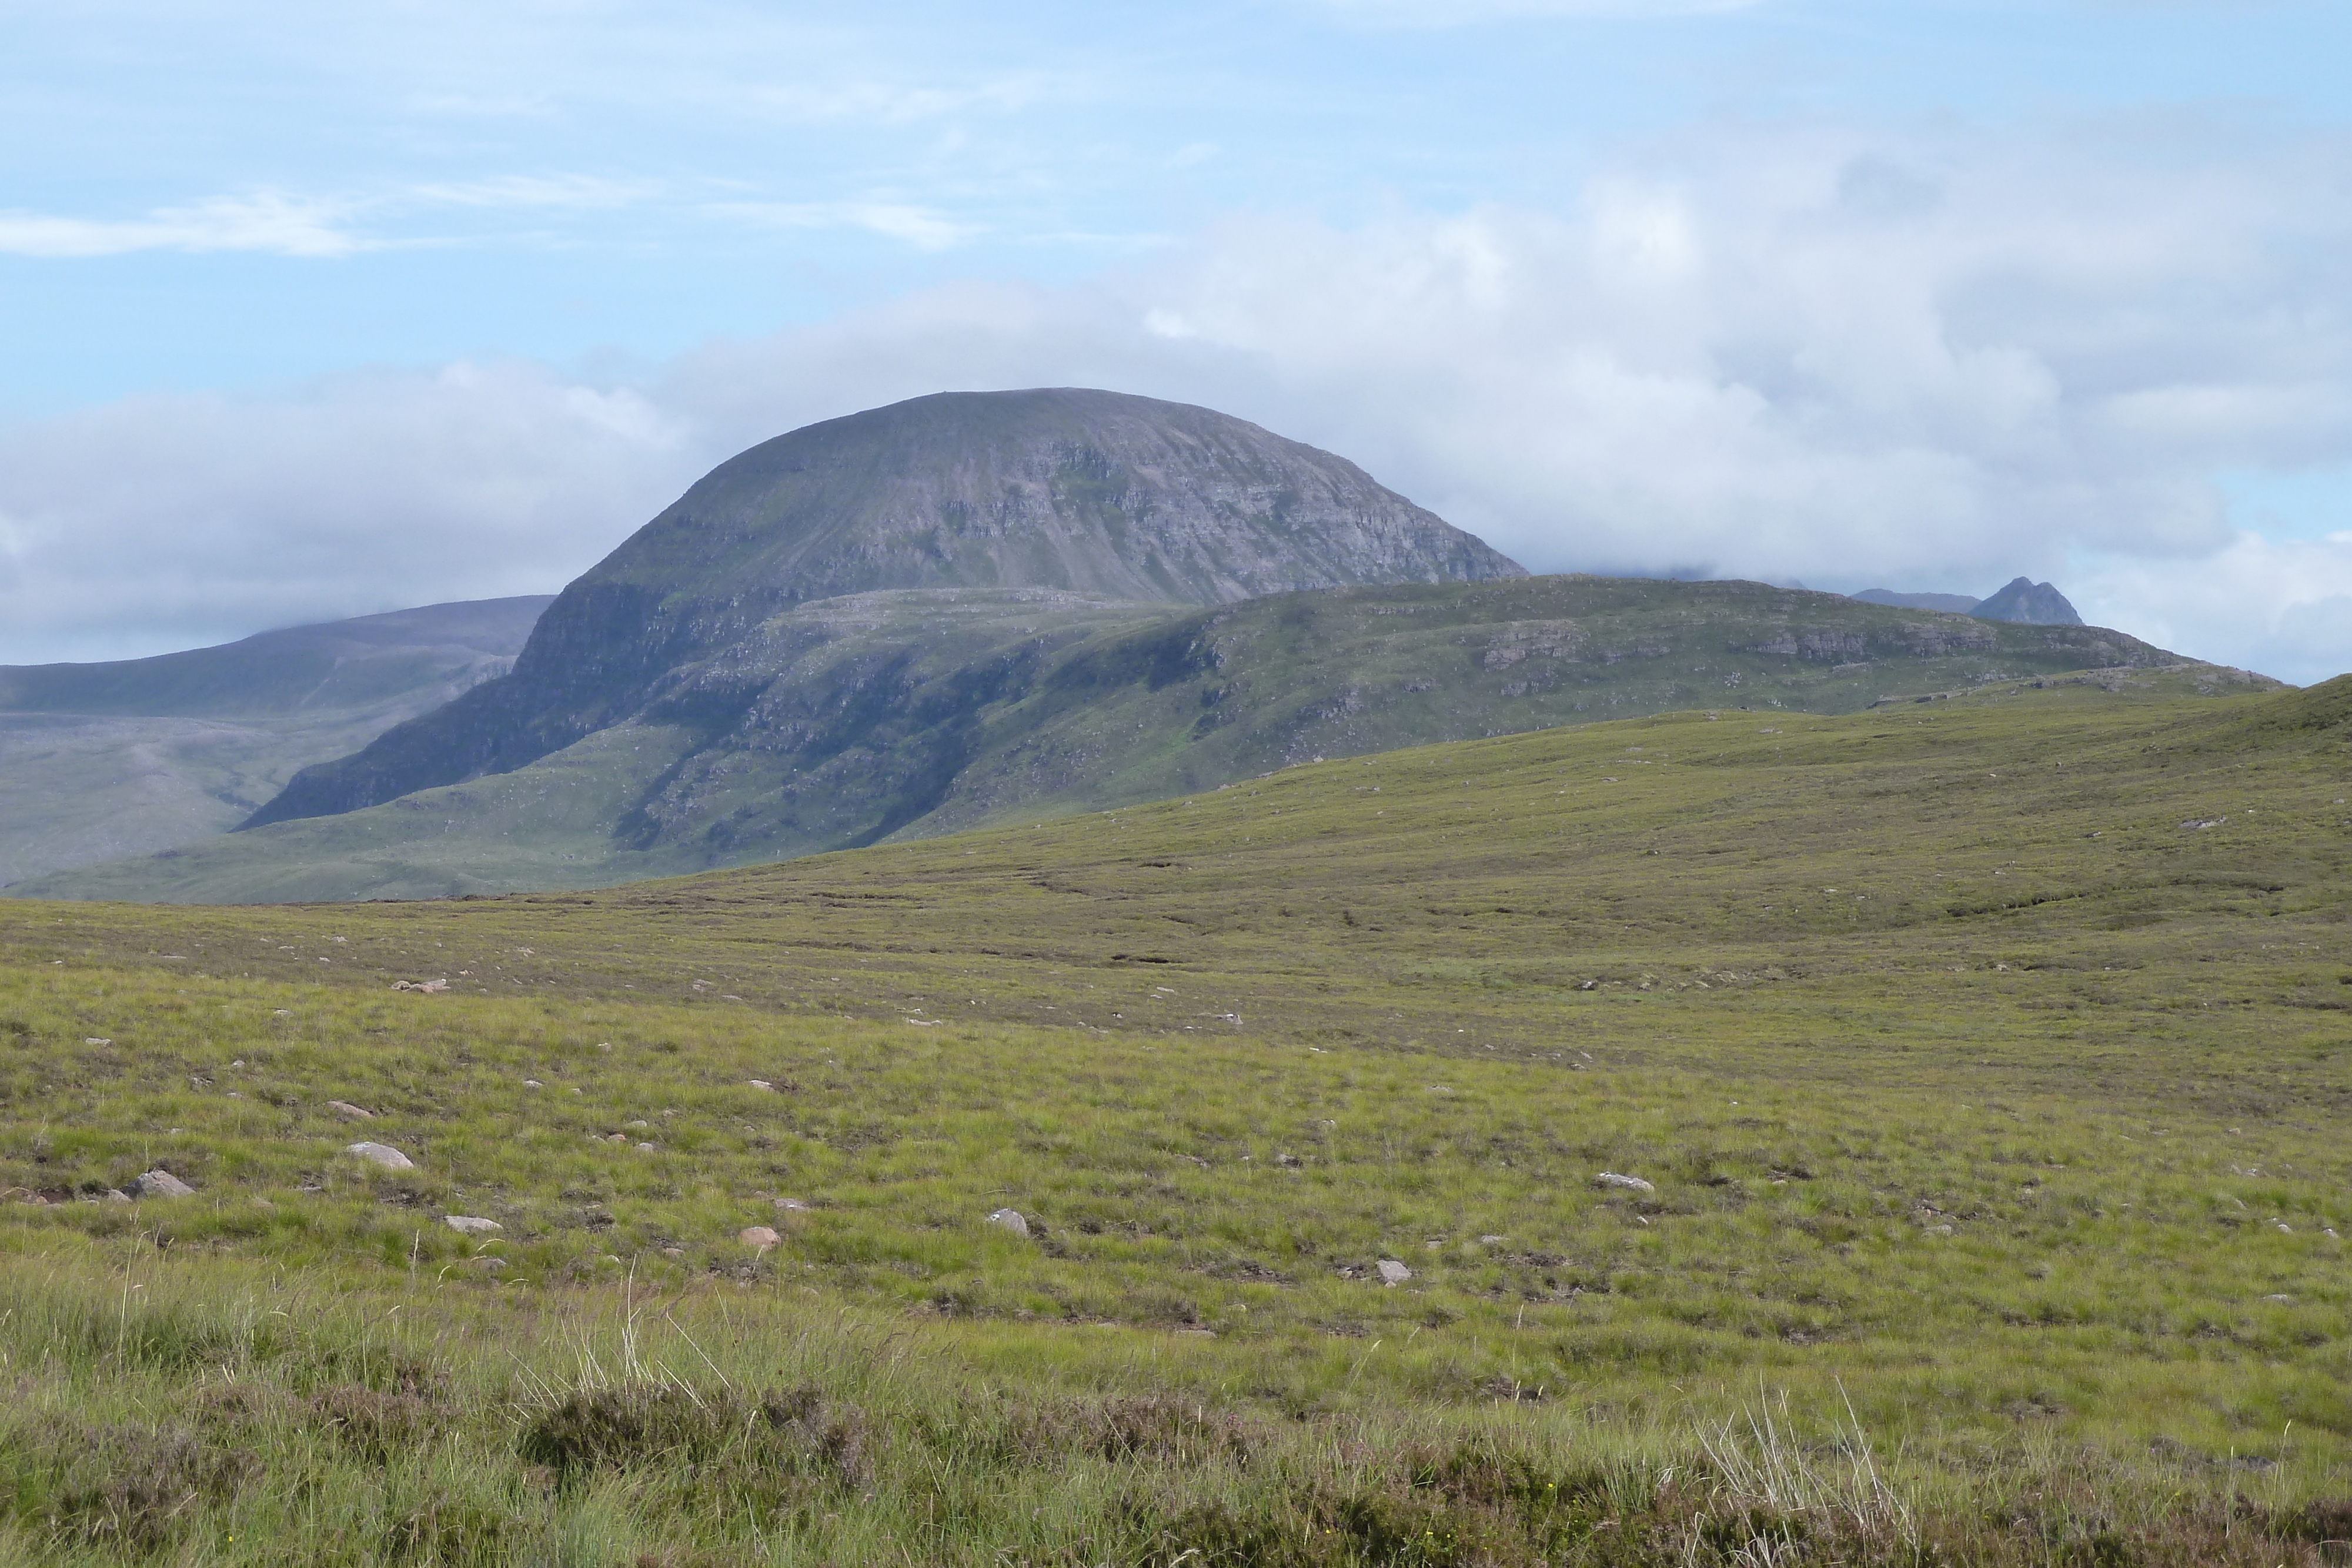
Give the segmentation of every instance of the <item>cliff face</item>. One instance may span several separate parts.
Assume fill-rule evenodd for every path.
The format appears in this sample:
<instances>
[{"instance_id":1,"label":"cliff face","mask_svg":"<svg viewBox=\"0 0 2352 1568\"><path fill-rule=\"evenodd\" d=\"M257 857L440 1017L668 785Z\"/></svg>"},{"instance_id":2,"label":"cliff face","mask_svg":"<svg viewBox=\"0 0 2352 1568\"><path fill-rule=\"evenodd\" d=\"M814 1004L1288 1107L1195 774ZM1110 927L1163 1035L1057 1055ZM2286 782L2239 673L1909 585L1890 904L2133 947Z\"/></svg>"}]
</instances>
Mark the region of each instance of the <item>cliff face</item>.
<instances>
[{"instance_id":1,"label":"cliff face","mask_svg":"<svg viewBox=\"0 0 2352 1568\"><path fill-rule=\"evenodd\" d=\"M684 668L735 645L796 604L880 590L1049 589L1109 601L1213 605L1290 591L1386 583L1472 581L1526 576L1515 562L1380 485L1349 462L1211 410L1097 391L1055 389L1012 392L938 394L806 427L753 448L720 465L556 599L508 675L383 737L362 753L305 770L245 825L353 810L425 788L517 768L639 712Z\"/></svg>"}]
</instances>

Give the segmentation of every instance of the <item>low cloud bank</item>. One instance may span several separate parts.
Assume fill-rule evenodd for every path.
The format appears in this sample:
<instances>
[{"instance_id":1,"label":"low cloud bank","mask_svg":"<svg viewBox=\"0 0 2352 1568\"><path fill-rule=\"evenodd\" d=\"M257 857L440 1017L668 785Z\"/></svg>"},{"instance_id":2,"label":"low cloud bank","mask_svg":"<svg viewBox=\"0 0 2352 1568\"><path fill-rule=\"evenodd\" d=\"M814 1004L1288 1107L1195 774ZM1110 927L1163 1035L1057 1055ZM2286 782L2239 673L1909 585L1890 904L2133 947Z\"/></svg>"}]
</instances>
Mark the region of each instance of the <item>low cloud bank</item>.
<instances>
[{"instance_id":1,"label":"low cloud bank","mask_svg":"<svg viewBox=\"0 0 2352 1568\"><path fill-rule=\"evenodd\" d=\"M629 386L590 386L528 364L350 377L260 397L147 397L0 432L0 660L108 656L394 604L551 589L603 554L713 461L795 424L937 389L1087 383L1213 404L1338 452L1538 570L1666 570L1984 594L2020 572L2061 582L2087 615L2190 653L2307 682L2352 665L2352 532L2273 541L2232 515L2217 473L2352 470L2352 286L2340 265L2352 219L2337 198L2352 158L2342 140L2164 121L1968 133L1797 131L1694 137L1624 157L1554 207L1396 214L1348 229L1267 214L1230 219L1149 261L1062 287L954 284L761 341L711 343Z\"/></svg>"}]
</instances>

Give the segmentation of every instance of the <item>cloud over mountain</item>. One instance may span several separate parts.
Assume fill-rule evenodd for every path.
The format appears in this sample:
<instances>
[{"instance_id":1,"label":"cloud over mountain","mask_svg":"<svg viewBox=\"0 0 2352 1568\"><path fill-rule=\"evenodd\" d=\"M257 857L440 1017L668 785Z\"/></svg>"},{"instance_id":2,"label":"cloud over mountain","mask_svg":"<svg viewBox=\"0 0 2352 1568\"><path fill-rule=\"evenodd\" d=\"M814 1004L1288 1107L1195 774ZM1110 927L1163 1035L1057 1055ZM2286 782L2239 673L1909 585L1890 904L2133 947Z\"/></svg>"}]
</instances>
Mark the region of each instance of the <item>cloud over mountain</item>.
<instances>
[{"instance_id":1,"label":"cloud over mountain","mask_svg":"<svg viewBox=\"0 0 2352 1568\"><path fill-rule=\"evenodd\" d=\"M2307 680L2352 663L2352 534L2282 542L2248 532L2214 480L2221 470L2325 472L2352 465L2352 216L2339 199L2352 160L2343 137L2154 116L2014 129L1733 128L1624 151L1554 204L1492 204L1445 214L1401 208L1346 225L1270 213L1217 220L1154 256L1058 285L944 283L762 340L713 342L644 374L596 385L520 364L343 379L258 399L145 398L0 433L0 601L18 659L163 625L201 636L401 602L552 588L599 556L720 455L806 422L939 389L1099 384L1222 407L1328 448L1538 570L1675 570L1984 593L2019 573L2059 581L2087 615L2200 653Z\"/></svg>"}]
</instances>

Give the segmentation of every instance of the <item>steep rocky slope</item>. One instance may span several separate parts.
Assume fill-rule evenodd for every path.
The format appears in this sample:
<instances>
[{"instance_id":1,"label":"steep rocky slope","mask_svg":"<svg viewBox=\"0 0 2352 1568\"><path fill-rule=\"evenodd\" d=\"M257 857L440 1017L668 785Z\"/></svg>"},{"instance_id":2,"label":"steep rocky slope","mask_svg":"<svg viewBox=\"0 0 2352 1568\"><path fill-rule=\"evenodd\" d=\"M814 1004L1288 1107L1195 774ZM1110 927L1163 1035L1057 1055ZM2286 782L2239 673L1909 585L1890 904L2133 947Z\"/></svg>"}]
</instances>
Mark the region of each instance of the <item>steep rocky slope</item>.
<instances>
[{"instance_id":1,"label":"steep rocky slope","mask_svg":"<svg viewBox=\"0 0 2352 1568\"><path fill-rule=\"evenodd\" d=\"M1513 561L1378 484L1349 462L1210 410L1090 390L938 394L810 426L749 450L716 469L559 597L508 677L382 737L356 757L306 770L247 825L362 810L430 786L510 770L643 712L677 684L682 670L758 637L774 618L802 603L883 590L1041 588L1107 601L1213 604L1284 591L1364 583L1474 581L1526 575Z\"/></svg>"}]
</instances>

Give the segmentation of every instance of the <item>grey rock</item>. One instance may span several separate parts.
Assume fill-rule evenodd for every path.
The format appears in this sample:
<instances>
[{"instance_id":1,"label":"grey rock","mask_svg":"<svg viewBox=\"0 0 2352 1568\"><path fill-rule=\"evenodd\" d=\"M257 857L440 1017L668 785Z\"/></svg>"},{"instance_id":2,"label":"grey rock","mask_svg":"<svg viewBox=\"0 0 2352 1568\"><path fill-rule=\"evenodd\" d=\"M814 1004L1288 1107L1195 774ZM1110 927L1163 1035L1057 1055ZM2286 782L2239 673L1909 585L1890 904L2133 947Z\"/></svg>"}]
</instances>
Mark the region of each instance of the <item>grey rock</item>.
<instances>
[{"instance_id":1,"label":"grey rock","mask_svg":"<svg viewBox=\"0 0 2352 1568\"><path fill-rule=\"evenodd\" d=\"M1976 619L2049 626L2082 626L2078 612L2051 582L2036 584L2021 575L1968 612Z\"/></svg>"},{"instance_id":2,"label":"grey rock","mask_svg":"<svg viewBox=\"0 0 2352 1568\"><path fill-rule=\"evenodd\" d=\"M811 1206L800 1199L786 1197L774 1199L773 1207L782 1211L792 1212L810 1212Z\"/></svg>"},{"instance_id":3,"label":"grey rock","mask_svg":"<svg viewBox=\"0 0 2352 1568\"><path fill-rule=\"evenodd\" d=\"M503 1228L500 1223L486 1218L455 1215L445 1215L443 1223L464 1235L484 1235L500 1231Z\"/></svg>"},{"instance_id":4,"label":"grey rock","mask_svg":"<svg viewBox=\"0 0 2352 1568\"><path fill-rule=\"evenodd\" d=\"M1637 1176L1605 1171L1597 1174L1595 1184L1604 1187L1644 1193L1655 1192L1654 1185L1647 1180Z\"/></svg>"},{"instance_id":5,"label":"grey rock","mask_svg":"<svg viewBox=\"0 0 2352 1568\"><path fill-rule=\"evenodd\" d=\"M389 1170L406 1170L415 1168L414 1163L405 1154L389 1145L371 1141L364 1141L347 1146L345 1153Z\"/></svg>"},{"instance_id":6,"label":"grey rock","mask_svg":"<svg viewBox=\"0 0 2352 1568\"><path fill-rule=\"evenodd\" d=\"M1378 1261L1376 1267L1378 1275L1385 1286L1392 1287L1411 1280L1413 1276L1412 1271L1400 1260L1383 1259Z\"/></svg>"},{"instance_id":7,"label":"grey rock","mask_svg":"<svg viewBox=\"0 0 2352 1568\"><path fill-rule=\"evenodd\" d=\"M126 1193L118 1189L107 1188L100 1196L100 1201L108 1203L126 1203L131 1200Z\"/></svg>"},{"instance_id":8,"label":"grey rock","mask_svg":"<svg viewBox=\"0 0 2352 1568\"><path fill-rule=\"evenodd\" d=\"M1030 1233L1029 1225L1024 1216L1018 1210L1008 1207L1002 1207L992 1212L987 1218L988 1223L1008 1230L1025 1239Z\"/></svg>"},{"instance_id":9,"label":"grey rock","mask_svg":"<svg viewBox=\"0 0 2352 1568\"><path fill-rule=\"evenodd\" d=\"M193 1195L195 1189L167 1171L156 1168L136 1176L125 1185L124 1193L132 1197L174 1197Z\"/></svg>"},{"instance_id":10,"label":"grey rock","mask_svg":"<svg viewBox=\"0 0 2352 1568\"><path fill-rule=\"evenodd\" d=\"M340 1100L331 1100L327 1102L327 1107L342 1119L349 1120L373 1119L374 1113L356 1104Z\"/></svg>"},{"instance_id":11,"label":"grey rock","mask_svg":"<svg viewBox=\"0 0 2352 1568\"><path fill-rule=\"evenodd\" d=\"M751 1226L738 1232L738 1240L742 1244L755 1248L762 1251L774 1248L781 1243L782 1237L774 1228L765 1226Z\"/></svg>"}]
</instances>

